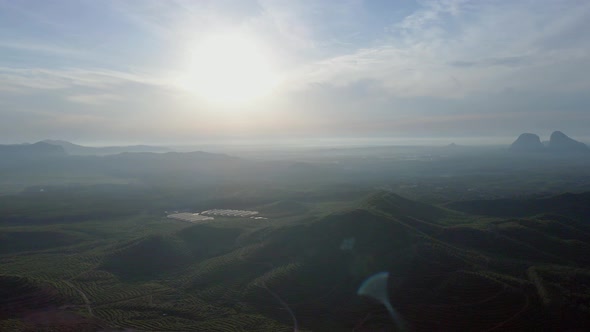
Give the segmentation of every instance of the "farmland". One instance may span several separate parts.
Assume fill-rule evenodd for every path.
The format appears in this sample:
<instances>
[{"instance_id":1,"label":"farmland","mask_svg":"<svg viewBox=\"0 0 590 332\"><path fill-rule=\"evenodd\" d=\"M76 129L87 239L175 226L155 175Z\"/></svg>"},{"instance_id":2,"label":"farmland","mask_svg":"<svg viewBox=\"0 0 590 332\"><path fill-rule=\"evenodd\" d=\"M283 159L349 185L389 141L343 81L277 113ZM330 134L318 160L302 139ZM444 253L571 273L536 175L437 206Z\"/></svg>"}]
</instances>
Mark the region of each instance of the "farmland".
<instances>
[{"instance_id":1,"label":"farmland","mask_svg":"<svg viewBox=\"0 0 590 332\"><path fill-rule=\"evenodd\" d=\"M62 219L37 198L39 194L3 197L30 207L26 212L14 204L12 216L2 221L0 253L2 296L0 323L2 330L93 330L106 328L169 331L205 330L210 331L258 330L291 331L293 322L286 307L293 313L301 330L370 330L392 325L385 310L375 303L354 294L365 277L382 270L391 272L391 302L415 330L452 329L482 330L498 328L529 329L564 324L552 310L557 306L582 323L589 304L586 290L567 280L589 280L590 270L584 268L590 255L590 228L573 216L534 215L511 219L470 215L459 210L474 208L466 203L455 206L456 210L417 202L386 192L360 193L340 210L328 197L314 205L307 204L307 213L293 214L288 211L302 211L299 203L256 204L249 208L263 215L276 215L271 223L246 217L223 217L191 223L167 218L163 212L139 210L133 215L126 206L96 218L89 218L83 208L73 209ZM149 202L151 195L129 189L135 203ZM97 203L111 198L82 187ZM74 197L68 193L50 198L53 203ZM31 221L27 226L15 220L17 216ZM285 209L281 215L276 212L277 206ZM488 203L478 202L480 210Z\"/></svg>"}]
</instances>

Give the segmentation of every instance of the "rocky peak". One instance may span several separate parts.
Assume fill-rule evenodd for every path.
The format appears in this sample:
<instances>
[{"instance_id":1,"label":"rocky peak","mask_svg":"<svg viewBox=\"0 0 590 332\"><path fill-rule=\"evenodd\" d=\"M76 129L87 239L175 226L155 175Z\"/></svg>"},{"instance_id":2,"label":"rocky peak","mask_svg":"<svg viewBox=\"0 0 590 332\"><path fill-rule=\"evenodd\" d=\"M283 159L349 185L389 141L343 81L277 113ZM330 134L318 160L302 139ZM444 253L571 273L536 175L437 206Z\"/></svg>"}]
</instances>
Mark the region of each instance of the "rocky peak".
<instances>
[{"instance_id":1,"label":"rocky peak","mask_svg":"<svg viewBox=\"0 0 590 332\"><path fill-rule=\"evenodd\" d=\"M514 151L541 151L544 147L540 140L539 136L535 134L529 133L522 133L512 144L510 149Z\"/></svg>"},{"instance_id":2,"label":"rocky peak","mask_svg":"<svg viewBox=\"0 0 590 332\"><path fill-rule=\"evenodd\" d=\"M551 150L562 152L580 152L584 151L586 152L590 151L590 148L584 144L569 137L560 131L555 131L550 135L550 140L548 146Z\"/></svg>"}]
</instances>

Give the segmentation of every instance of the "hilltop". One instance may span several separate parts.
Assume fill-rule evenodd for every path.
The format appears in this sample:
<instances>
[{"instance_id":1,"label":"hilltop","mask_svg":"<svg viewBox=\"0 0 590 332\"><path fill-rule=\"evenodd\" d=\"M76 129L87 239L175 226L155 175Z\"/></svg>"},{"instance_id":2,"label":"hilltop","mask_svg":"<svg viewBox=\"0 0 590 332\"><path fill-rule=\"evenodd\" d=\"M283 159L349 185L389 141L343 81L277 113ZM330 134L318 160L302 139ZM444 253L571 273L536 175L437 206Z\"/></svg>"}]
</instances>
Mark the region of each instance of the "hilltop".
<instances>
[{"instance_id":1,"label":"hilltop","mask_svg":"<svg viewBox=\"0 0 590 332\"><path fill-rule=\"evenodd\" d=\"M590 152L590 148L583 143L575 140L569 137L561 131L554 131L551 135L549 141L544 144L541 141L538 135L530 133L523 133L511 144L510 149L511 151L522 152L537 152L546 151L554 153L583 153Z\"/></svg>"},{"instance_id":2,"label":"hilltop","mask_svg":"<svg viewBox=\"0 0 590 332\"><path fill-rule=\"evenodd\" d=\"M516 151L528 151L526 152L535 151L542 151L544 148L543 144L542 144L538 135L530 133L522 133L511 145L509 150Z\"/></svg>"},{"instance_id":3,"label":"hilltop","mask_svg":"<svg viewBox=\"0 0 590 332\"><path fill-rule=\"evenodd\" d=\"M171 149L165 147L142 145L122 146L92 147L84 146L61 140L48 140L50 139L40 142L62 147L69 155L108 155L126 152L156 152L158 153L171 151Z\"/></svg>"},{"instance_id":4,"label":"hilltop","mask_svg":"<svg viewBox=\"0 0 590 332\"><path fill-rule=\"evenodd\" d=\"M548 142L548 147L551 151L560 152L590 152L590 148L585 144L581 142L575 140L569 137L560 131L556 131L551 134L549 144Z\"/></svg>"},{"instance_id":5,"label":"hilltop","mask_svg":"<svg viewBox=\"0 0 590 332\"><path fill-rule=\"evenodd\" d=\"M37 157L58 156L62 156L66 154L65 150L60 146L56 146L48 143L42 142L38 142L33 144L22 144L4 145L0 145L0 157L6 157L4 158L15 157Z\"/></svg>"}]
</instances>

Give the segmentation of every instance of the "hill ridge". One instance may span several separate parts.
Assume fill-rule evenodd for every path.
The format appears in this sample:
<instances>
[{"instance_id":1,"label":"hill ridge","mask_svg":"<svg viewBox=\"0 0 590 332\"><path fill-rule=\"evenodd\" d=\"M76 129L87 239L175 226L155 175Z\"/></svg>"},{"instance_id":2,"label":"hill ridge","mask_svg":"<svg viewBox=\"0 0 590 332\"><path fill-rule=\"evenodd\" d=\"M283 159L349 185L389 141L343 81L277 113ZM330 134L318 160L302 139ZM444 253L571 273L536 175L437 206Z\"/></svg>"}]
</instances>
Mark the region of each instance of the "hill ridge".
<instances>
[{"instance_id":1,"label":"hill ridge","mask_svg":"<svg viewBox=\"0 0 590 332\"><path fill-rule=\"evenodd\" d=\"M560 131L553 131L550 136L550 140L544 144L541 141L538 135L531 133L526 133L520 134L516 140L510 145L510 150L516 152L540 152L565 153L583 153L590 152L590 148L585 144L573 139Z\"/></svg>"}]
</instances>

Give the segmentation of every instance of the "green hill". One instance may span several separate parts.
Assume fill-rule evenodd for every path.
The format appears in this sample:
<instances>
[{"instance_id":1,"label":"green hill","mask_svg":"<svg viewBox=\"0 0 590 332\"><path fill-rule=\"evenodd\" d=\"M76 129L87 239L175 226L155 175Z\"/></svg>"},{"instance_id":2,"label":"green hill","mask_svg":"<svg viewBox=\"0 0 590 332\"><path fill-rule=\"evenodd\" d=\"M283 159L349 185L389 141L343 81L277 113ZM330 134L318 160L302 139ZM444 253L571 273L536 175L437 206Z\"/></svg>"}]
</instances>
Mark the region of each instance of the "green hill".
<instances>
[{"instance_id":1,"label":"green hill","mask_svg":"<svg viewBox=\"0 0 590 332\"><path fill-rule=\"evenodd\" d=\"M267 204L259 207L258 210L264 215L268 217L276 218L283 217L300 215L304 215L309 209L306 204L297 201L291 200L282 200Z\"/></svg>"},{"instance_id":2,"label":"green hill","mask_svg":"<svg viewBox=\"0 0 590 332\"><path fill-rule=\"evenodd\" d=\"M411 200L390 192L380 191L370 196L366 201L367 207L381 211L397 217L411 217L427 221L435 221L448 216L449 212L437 207L427 204Z\"/></svg>"},{"instance_id":3,"label":"green hill","mask_svg":"<svg viewBox=\"0 0 590 332\"><path fill-rule=\"evenodd\" d=\"M69 310L65 308L77 306L70 304L64 296L50 283L44 283L24 277L16 276L0 275L0 331L74 331L87 332L101 330L105 327L94 318L85 316L79 313Z\"/></svg>"},{"instance_id":4,"label":"green hill","mask_svg":"<svg viewBox=\"0 0 590 332\"><path fill-rule=\"evenodd\" d=\"M590 192L577 194L568 193L545 198L531 199L510 199L482 200L462 201L449 204L447 207L460 211L472 214L500 217L521 217L532 216L544 213L561 215L577 219L587 217L590 213Z\"/></svg>"},{"instance_id":5,"label":"green hill","mask_svg":"<svg viewBox=\"0 0 590 332\"><path fill-rule=\"evenodd\" d=\"M37 251L67 246L79 243L85 240L84 236L78 233L59 231L0 231L0 254L6 254L27 251Z\"/></svg>"},{"instance_id":6,"label":"green hill","mask_svg":"<svg viewBox=\"0 0 590 332\"><path fill-rule=\"evenodd\" d=\"M471 243L462 240L469 234L454 227L445 228L444 232L453 235L427 234L395 219L361 209L332 215L305 226L295 226L278 230L267 239L264 246L245 258L254 262L264 262L268 265L266 273L251 283L260 287L250 287L246 295L251 303L276 319L287 319L273 297L260 291L261 285L280 295L283 301L290 304L301 324L313 330L344 330L348 327L358 325L370 311L373 318L364 328L369 329L380 329L391 324L386 312L377 306L356 296L355 291L365 278L381 271L388 271L392 275L391 288L391 302L416 330L482 330L508 320L520 311L526 316L533 307L528 298L518 287L518 283L509 283L513 277L501 270L508 266L501 259L496 267L490 267L489 262L498 259L496 253L488 256L482 251L474 251L480 243L476 240ZM528 321L524 319L507 325L517 329L528 329L541 327L540 321ZM443 318L462 315L473 319L457 321ZM491 269L497 271L499 278L487 276ZM513 247L520 248L526 246L516 243ZM525 279L514 279L526 284ZM487 244L495 243L492 237ZM511 251L507 250L502 254L509 255Z\"/></svg>"},{"instance_id":7,"label":"green hill","mask_svg":"<svg viewBox=\"0 0 590 332\"><path fill-rule=\"evenodd\" d=\"M111 272L127 280L146 279L168 274L192 263L227 252L233 247L235 239L240 234L240 230L219 228L200 225L195 225L172 234L166 235L150 235L128 243L122 246L112 254L108 256L102 266L104 270Z\"/></svg>"},{"instance_id":8,"label":"green hill","mask_svg":"<svg viewBox=\"0 0 590 332\"><path fill-rule=\"evenodd\" d=\"M152 278L179 268L190 261L190 253L184 244L171 236L152 235L130 243L120 249L113 254L107 257L100 268L113 273L127 280L146 279Z\"/></svg>"},{"instance_id":9,"label":"green hill","mask_svg":"<svg viewBox=\"0 0 590 332\"><path fill-rule=\"evenodd\" d=\"M242 231L238 229L230 228L223 228L206 225L193 225L179 231L174 235L183 241L185 246L189 249L193 257L200 259L219 255L225 253L234 248L235 242Z\"/></svg>"},{"instance_id":10,"label":"green hill","mask_svg":"<svg viewBox=\"0 0 590 332\"><path fill-rule=\"evenodd\" d=\"M587 265L590 254L590 235L570 225L562 225L556 221L532 219L479 222L472 225L417 227L415 218L433 220L449 214L444 210L421 203L409 201L396 195L384 195L380 193L371 202L371 210L360 209L331 215L310 224L281 228L270 234L261 248L245 257L254 262L266 262L268 271L251 283L261 285L280 295L283 301L290 304L301 323L313 330L343 330L358 323L368 311L372 312L374 327L369 323L365 328L381 328L389 324L386 313L355 296L353 291L364 278L381 271L388 271L393 277L391 284L391 302L415 330L486 330L500 324L507 329L522 330L539 329L545 326L559 326L560 317L553 315L552 308L544 308L533 280L527 277L527 267L565 264L582 268ZM554 295L571 315L581 315L589 301L580 299L590 294L588 290L570 288L566 291L554 289ZM286 319L284 310L277 309L277 300L253 286L246 294L249 301L276 319ZM467 317L463 320L446 320L448 316ZM564 295L563 291L578 294L571 298ZM389 216L381 214L385 209Z\"/></svg>"},{"instance_id":11,"label":"green hill","mask_svg":"<svg viewBox=\"0 0 590 332\"><path fill-rule=\"evenodd\" d=\"M6 303L20 303L15 294L40 294L40 298L68 306L68 312L92 315L106 327L118 329L191 331L255 331L259 330L292 331L294 314L302 331L369 331L394 329L391 320L382 305L356 295L357 289L365 279L379 272L389 272L390 277L386 296L413 331L543 330L578 329L589 326L590 227L585 220L557 214L541 213L530 217L484 218L410 200L388 192L376 192L360 204L356 198L347 206L326 215L307 213L301 216L260 222L236 218L218 218L205 224L191 224L151 215L120 219L100 219L89 222L30 226L25 233L23 225L6 227L1 234L9 234L3 243L29 243L23 239L37 239L44 252L22 251L7 252L0 256L0 267L6 274L27 276L16 281L11 279L0 288L14 288L18 292L5 294ZM317 209L310 201L284 200L266 206L268 212L293 211L303 208ZM24 317L4 317L1 327L24 322ZM561 199L584 206L581 194L570 200L565 196L549 198L556 202Z\"/></svg>"},{"instance_id":12,"label":"green hill","mask_svg":"<svg viewBox=\"0 0 590 332\"><path fill-rule=\"evenodd\" d=\"M59 297L57 292L48 287L42 287L25 277L0 275L0 320L4 319L17 317L25 312L37 309L45 308L51 306L56 306L62 304L64 300Z\"/></svg>"}]
</instances>

